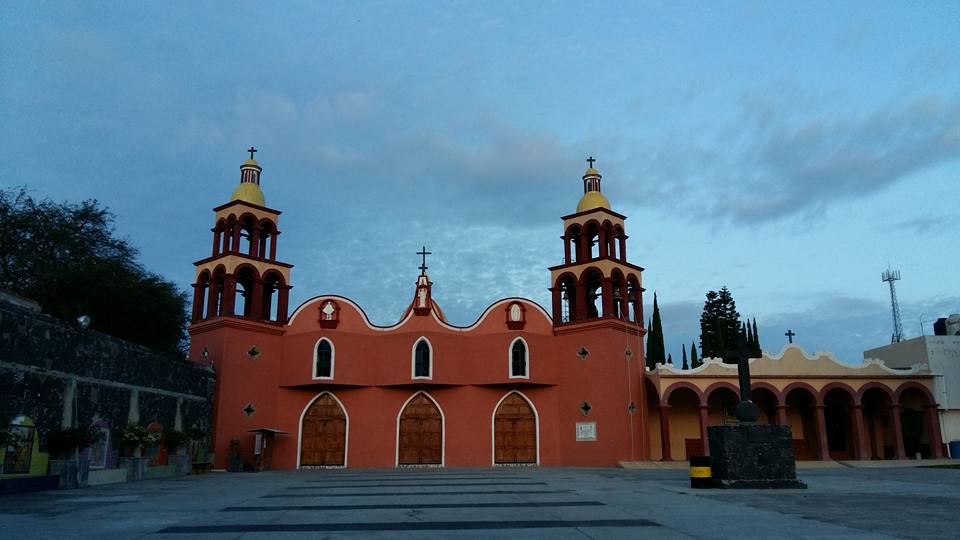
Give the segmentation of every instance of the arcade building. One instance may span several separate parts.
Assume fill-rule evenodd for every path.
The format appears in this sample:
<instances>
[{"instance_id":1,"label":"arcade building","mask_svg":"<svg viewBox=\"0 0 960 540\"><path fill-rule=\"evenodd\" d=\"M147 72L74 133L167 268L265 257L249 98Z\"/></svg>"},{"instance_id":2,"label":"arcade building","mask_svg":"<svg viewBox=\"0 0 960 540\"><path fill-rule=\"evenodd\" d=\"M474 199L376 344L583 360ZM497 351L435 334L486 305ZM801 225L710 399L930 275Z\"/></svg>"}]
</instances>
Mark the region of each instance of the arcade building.
<instances>
[{"instance_id":1,"label":"arcade building","mask_svg":"<svg viewBox=\"0 0 960 540\"><path fill-rule=\"evenodd\" d=\"M352 299L334 295L317 296L290 311L291 265L278 259L279 211L268 207L260 186L262 169L252 155L241 167L241 180L227 203L215 208L211 253L197 262L192 311L190 359L213 365L216 375L212 441L216 468L226 468L233 452L244 462L264 468L451 466L470 467L519 465L612 466L631 461L676 460L708 452L703 441L707 425L728 421L729 393L736 385L736 372L709 360L697 370L644 370L642 268L627 258L626 216L615 212L601 190L601 174L591 165L582 176L583 193L574 212L562 217L563 264L549 268L550 310L519 296L494 301L466 328L450 324L434 296L425 262L413 282L410 304L393 326L376 326ZM821 378L804 383L804 368L819 369L794 358L789 373L758 380L768 413L760 421L793 424L798 455L815 459L837 459L830 446L849 448L851 458L905 457L904 441L897 437L902 395L923 411L915 447L933 458L942 454L929 372L856 372L864 392ZM872 400L870 441L860 412L865 398ZM836 389L849 390L836 412L828 408ZM778 362L765 356L757 366L777 372Z\"/></svg>"}]
</instances>

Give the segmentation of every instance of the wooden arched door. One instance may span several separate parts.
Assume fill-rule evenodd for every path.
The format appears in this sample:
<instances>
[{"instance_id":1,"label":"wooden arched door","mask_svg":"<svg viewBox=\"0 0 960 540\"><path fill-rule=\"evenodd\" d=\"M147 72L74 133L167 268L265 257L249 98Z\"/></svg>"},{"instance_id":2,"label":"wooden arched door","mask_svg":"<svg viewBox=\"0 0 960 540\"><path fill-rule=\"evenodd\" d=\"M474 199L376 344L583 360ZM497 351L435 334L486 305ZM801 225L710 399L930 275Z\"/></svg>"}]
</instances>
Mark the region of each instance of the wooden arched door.
<instances>
[{"instance_id":1,"label":"wooden arched door","mask_svg":"<svg viewBox=\"0 0 960 540\"><path fill-rule=\"evenodd\" d=\"M499 405L494 416L494 443L495 463L537 463L537 436L535 415L529 403L517 393L510 393Z\"/></svg>"},{"instance_id":2,"label":"wooden arched door","mask_svg":"<svg viewBox=\"0 0 960 540\"><path fill-rule=\"evenodd\" d=\"M330 393L325 393L313 402L303 417L300 466L345 466L346 430L346 415L338 401Z\"/></svg>"},{"instance_id":3,"label":"wooden arched door","mask_svg":"<svg viewBox=\"0 0 960 540\"><path fill-rule=\"evenodd\" d=\"M442 464L442 418L439 408L429 397L421 393L410 400L402 412L399 420L398 445L398 465L426 464Z\"/></svg>"}]
</instances>

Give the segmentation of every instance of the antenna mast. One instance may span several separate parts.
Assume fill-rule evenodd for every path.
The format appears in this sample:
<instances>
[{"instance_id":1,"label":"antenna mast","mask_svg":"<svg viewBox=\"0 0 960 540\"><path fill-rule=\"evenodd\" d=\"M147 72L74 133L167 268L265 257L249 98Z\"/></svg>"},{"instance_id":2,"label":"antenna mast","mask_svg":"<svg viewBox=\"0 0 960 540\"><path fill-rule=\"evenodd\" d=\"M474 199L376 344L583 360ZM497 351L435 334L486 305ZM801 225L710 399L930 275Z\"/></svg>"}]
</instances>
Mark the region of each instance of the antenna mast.
<instances>
[{"instance_id":1,"label":"antenna mast","mask_svg":"<svg viewBox=\"0 0 960 540\"><path fill-rule=\"evenodd\" d=\"M890 343L900 343L903 339L903 330L901 320L901 315L896 293L894 282L901 279L899 270L888 269L882 273L882 281L887 282L890 288L893 321L894 329Z\"/></svg>"}]
</instances>

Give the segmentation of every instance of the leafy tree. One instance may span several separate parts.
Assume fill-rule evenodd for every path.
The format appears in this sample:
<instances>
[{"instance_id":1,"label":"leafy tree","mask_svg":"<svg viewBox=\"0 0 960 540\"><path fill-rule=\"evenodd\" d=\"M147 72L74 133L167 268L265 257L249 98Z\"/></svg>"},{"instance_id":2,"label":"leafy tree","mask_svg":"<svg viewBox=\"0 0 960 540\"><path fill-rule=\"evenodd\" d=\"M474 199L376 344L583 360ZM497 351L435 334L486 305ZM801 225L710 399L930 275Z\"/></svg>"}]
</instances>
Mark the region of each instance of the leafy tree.
<instances>
[{"instance_id":1,"label":"leafy tree","mask_svg":"<svg viewBox=\"0 0 960 540\"><path fill-rule=\"evenodd\" d=\"M696 347L695 342L691 342L691 361L690 366L694 369L702 365L702 362L699 360Z\"/></svg>"},{"instance_id":2,"label":"leafy tree","mask_svg":"<svg viewBox=\"0 0 960 540\"><path fill-rule=\"evenodd\" d=\"M115 236L113 214L92 199L76 203L57 203L47 199L36 202L24 188L0 190L0 287L37 301L47 314L70 321L81 315L90 315L93 329L166 352L175 353L181 350L186 338L186 295L171 282L144 269L136 260L137 250L126 241Z\"/></svg>"},{"instance_id":3,"label":"leafy tree","mask_svg":"<svg viewBox=\"0 0 960 540\"><path fill-rule=\"evenodd\" d=\"M662 325L657 296L655 292L654 297L654 304L652 321L649 328L649 332L647 342L647 356L646 360L648 369L655 369L657 364L664 364L666 361Z\"/></svg>"}]
</instances>

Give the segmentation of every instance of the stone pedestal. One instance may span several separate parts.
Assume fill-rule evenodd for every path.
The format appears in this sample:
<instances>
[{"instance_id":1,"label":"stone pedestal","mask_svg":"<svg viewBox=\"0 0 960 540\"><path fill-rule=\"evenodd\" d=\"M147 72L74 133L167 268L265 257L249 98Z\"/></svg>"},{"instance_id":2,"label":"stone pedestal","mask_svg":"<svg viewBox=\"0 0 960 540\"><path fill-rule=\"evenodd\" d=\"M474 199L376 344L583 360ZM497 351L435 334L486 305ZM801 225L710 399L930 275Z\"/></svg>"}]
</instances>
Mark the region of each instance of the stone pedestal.
<instances>
[{"instance_id":1,"label":"stone pedestal","mask_svg":"<svg viewBox=\"0 0 960 540\"><path fill-rule=\"evenodd\" d=\"M119 460L119 467L127 469L127 481L129 482L142 480L145 476L149 460L143 457L121 457Z\"/></svg>"},{"instance_id":2,"label":"stone pedestal","mask_svg":"<svg viewBox=\"0 0 960 540\"><path fill-rule=\"evenodd\" d=\"M733 488L805 488L806 484L796 479L796 468L791 439L792 434L789 426L768 425L753 423L740 423L708 427L708 433L711 461L712 477L716 487Z\"/></svg>"},{"instance_id":3,"label":"stone pedestal","mask_svg":"<svg viewBox=\"0 0 960 540\"><path fill-rule=\"evenodd\" d=\"M168 464L173 465L175 473L177 476L190 474L192 466L191 456L178 454L168 456Z\"/></svg>"},{"instance_id":4,"label":"stone pedestal","mask_svg":"<svg viewBox=\"0 0 960 540\"><path fill-rule=\"evenodd\" d=\"M50 474L59 476L59 489L69 489L84 488L88 486L89 468L90 460L77 460L73 459L61 460L54 459L49 461L49 468Z\"/></svg>"}]
</instances>

